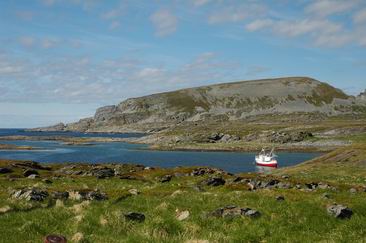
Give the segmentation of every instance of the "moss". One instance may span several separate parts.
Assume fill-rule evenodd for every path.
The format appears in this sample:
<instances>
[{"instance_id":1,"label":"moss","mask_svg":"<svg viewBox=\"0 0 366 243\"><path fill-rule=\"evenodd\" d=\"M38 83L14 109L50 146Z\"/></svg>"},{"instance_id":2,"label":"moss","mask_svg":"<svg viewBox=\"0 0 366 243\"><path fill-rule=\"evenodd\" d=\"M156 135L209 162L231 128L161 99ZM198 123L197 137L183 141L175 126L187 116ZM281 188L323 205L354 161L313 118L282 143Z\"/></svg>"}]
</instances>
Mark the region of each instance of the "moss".
<instances>
[{"instance_id":1,"label":"moss","mask_svg":"<svg viewBox=\"0 0 366 243\"><path fill-rule=\"evenodd\" d=\"M178 108L180 111L189 113L191 114L195 112L196 107L201 107L206 110L210 109L209 108L209 104L204 98L200 99L196 99L192 96L188 94L184 91L176 91L178 92L166 93L165 92L166 99L167 97L167 102L169 106Z\"/></svg>"}]
</instances>

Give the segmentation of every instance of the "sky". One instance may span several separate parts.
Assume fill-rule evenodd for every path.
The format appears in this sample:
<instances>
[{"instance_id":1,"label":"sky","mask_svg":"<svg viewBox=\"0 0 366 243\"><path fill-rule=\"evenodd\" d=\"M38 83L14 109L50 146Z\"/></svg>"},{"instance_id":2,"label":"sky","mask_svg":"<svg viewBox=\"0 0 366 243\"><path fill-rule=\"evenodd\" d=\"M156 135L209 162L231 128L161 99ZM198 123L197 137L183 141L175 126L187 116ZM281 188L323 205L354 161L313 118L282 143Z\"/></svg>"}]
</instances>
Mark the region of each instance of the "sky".
<instances>
[{"instance_id":1,"label":"sky","mask_svg":"<svg viewBox=\"0 0 366 243\"><path fill-rule=\"evenodd\" d=\"M106 105L117 104L127 98L184 88L224 82L288 76L307 76L326 82L354 96L366 89L366 0L274 0L270 1L242 0L108 0L0 0L0 127L17 127L21 128L44 126L62 122L70 122L93 115L96 108Z\"/></svg>"}]
</instances>

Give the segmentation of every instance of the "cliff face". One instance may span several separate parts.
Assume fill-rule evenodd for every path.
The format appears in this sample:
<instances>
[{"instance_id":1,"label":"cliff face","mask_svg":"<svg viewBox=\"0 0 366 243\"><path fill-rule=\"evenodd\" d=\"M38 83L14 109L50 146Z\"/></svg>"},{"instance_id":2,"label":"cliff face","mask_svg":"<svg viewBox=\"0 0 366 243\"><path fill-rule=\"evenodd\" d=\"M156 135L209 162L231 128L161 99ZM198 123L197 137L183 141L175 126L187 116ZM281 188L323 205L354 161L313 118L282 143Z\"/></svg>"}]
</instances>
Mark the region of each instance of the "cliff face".
<instances>
[{"instance_id":1,"label":"cliff face","mask_svg":"<svg viewBox=\"0 0 366 243\"><path fill-rule=\"evenodd\" d=\"M192 88L128 99L117 105L103 107L98 109L93 118L85 119L79 122L67 125L64 130L101 131L118 131L130 125L134 126L158 123L174 124L185 121L226 120L236 120L251 116L266 114L286 114L300 112L317 112L329 115L333 115L358 112L365 112L366 106L357 98L347 95L340 90L329 85L307 77L282 78L228 83Z\"/></svg>"}]
</instances>

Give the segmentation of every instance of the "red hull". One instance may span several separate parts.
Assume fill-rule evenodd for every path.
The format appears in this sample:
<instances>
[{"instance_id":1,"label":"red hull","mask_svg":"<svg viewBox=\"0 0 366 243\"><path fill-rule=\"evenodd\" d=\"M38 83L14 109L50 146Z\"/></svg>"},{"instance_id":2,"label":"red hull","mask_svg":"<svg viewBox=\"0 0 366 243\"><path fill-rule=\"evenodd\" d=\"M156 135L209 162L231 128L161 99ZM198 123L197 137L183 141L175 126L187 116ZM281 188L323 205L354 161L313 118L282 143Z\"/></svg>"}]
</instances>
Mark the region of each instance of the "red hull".
<instances>
[{"instance_id":1,"label":"red hull","mask_svg":"<svg viewBox=\"0 0 366 243\"><path fill-rule=\"evenodd\" d=\"M273 167L277 168L277 164L267 164L257 163L259 162L255 163L260 166Z\"/></svg>"}]
</instances>

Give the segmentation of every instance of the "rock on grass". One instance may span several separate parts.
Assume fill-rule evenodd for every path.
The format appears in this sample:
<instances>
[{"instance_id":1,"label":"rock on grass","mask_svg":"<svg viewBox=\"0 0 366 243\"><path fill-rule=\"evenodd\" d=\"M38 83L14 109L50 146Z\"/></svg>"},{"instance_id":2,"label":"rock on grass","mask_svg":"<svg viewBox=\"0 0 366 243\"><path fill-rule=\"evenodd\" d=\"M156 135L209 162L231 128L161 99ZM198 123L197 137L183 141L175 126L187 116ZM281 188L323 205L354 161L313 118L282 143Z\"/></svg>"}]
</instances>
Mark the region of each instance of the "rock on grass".
<instances>
[{"instance_id":1,"label":"rock on grass","mask_svg":"<svg viewBox=\"0 0 366 243\"><path fill-rule=\"evenodd\" d=\"M339 205L335 204L335 205L328 206L327 209L328 213L336 218L343 219L348 219L352 217L353 211L349 208L345 206L341 205Z\"/></svg>"},{"instance_id":2,"label":"rock on grass","mask_svg":"<svg viewBox=\"0 0 366 243\"><path fill-rule=\"evenodd\" d=\"M125 219L127 219L129 221L144 222L145 220L145 215L141 213L135 212L129 212L125 214L124 215Z\"/></svg>"}]
</instances>

